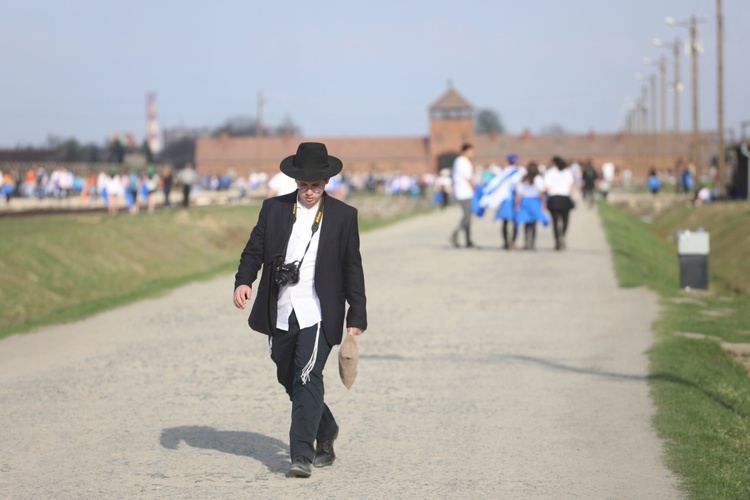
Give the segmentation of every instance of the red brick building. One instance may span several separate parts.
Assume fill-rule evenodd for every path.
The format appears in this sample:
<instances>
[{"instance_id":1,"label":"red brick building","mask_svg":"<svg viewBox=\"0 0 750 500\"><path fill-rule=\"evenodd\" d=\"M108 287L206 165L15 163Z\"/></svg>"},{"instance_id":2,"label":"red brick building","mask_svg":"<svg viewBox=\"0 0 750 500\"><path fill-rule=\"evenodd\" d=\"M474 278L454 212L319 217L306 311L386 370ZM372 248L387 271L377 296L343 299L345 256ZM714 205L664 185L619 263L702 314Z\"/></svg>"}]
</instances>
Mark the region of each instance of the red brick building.
<instances>
[{"instance_id":1,"label":"red brick building","mask_svg":"<svg viewBox=\"0 0 750 500\"><path fill-rule=\"evenodd\" d=\"M506 154L518 154L521 163L532 161L548 164L551 157L557 155L570 160L591 159L598 169L604 161L613 162L619 169L626 167L631 169L635 178L645 178L650 168L665 170L674 167L676 153L685 158L689 157L692 135L686 132L679 137L679 144L674 144L672 135L663 138L650 134L596 133L580 134L534 135L525 130L521 135L500 134L478 135L474 133L474 107L454 89L450 88L429 107L429 135L408 137L371 136L355 137L233 137L199 138L196 144L196 165L199 173L223 173L233 169L238 175L246 176L253 171L276 173L281 159L294 153L299 143L305 141L324 142L332 153L344 162L346 172L367 172L419 174L438 171L441 166L448 166L465 141L475 144L475 164L482 165L493 163L503 164ZM714 148L712 134L703 132L700 137L703 162L708 163L708 156Z\"/></svg>"}]
</instances>

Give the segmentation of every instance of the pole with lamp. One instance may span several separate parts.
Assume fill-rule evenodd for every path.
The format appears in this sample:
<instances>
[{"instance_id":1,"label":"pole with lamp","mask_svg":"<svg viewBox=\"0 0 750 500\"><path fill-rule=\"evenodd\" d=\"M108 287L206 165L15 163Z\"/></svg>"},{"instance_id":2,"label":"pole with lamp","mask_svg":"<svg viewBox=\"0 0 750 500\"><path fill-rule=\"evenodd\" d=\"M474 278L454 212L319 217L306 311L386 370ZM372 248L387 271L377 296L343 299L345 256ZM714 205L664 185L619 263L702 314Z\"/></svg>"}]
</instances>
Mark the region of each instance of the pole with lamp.
<instances>
[{"instance_id":1,"label":"pole with lamp","mask_svg":"<svg viewBox=\"0 0 750 500\"><path fill-rule=\"evenodd\" d=\"M660 113L661 129L657 127L656 114L657 102L656 89L656 74L651 74L651 131L653 139L653 148L660 168L664 168L664 151L666 147L665 132L666 134L666 96L667 92L666 79L666 63L663 56L658 63L649 57L643 57L643 63L647 66L659 66L659 83L661 90L661 108Z\"/></svg>"},{"instance_id":2,"label":"pole with lamp","mask_svg":"<svg viewBox=\"0 0 750 500\"><path fill-rule=\"evenodd\" d=\"M648 90L647 84L642 84L641 92L640 107L641 133L639 137L641 147L643 163L643 171L647 171L649 168L649 150L648 145L649 141L648 126L648 96L647 98Z\"/></svg>"},{"instance_id":3,"label":"pole with lamp","mask_svg":"<svg viewBox=\"0 0 750 500\"><path fill-rule=\"evenodd\" d=\"M665 17L665 23L671 26L684 27L690 30L690 46L689 50L691 59L691 71L692 117L692 136L691 159L693 164L697 169L700 158L699 153L699 136L698 113L698 91L697 58L698 54L701 50L700 43L697 38L697 25L698 21L694 14L689 20L683 21L678 21L671 17Z\"/></svg>"},{"instance_id":4,"label":"pole with lamp","mask_svg":"<svg viewBox=\"0 0 750 500\"><path fill-rule=\"evenodd\" d=\"M659 85L660 89L659 94L659 120L660 122L658 130L656 124L657 96L655 86L655 75L652 75L652 105L653 109L652 120L652 125L654 136L655 150L658 157L658 163L661 168L667 167L664 161L666 146L666 57L662 55L659 61L657 62L648 57L644 57L643 62L645 65L658 66L659 70Z\"/></svg>"},{"instance_id":5,"label":"pole with lamp","mask_svg":"<svg viewBox=\"0 0 750 500\"><path fill-rule=\"evenodd\" d=\"M680 156L680 147L679 142L680 128L679 124L680 104L680 95L683 89L683 86L680 80L680 67L679 63L680 53L680 39L676 37L674 43L668 43L656 37L653 41L653 45L670 49L673 51L674 59L674 79L673 83L674 99L673 111L674 115L673 132L673 154L676 161Z\"/></svg>"},{"instance_id":6,"label":"pole with lamp","mask_svg":"<svg viewBox=\"0 0 750 500\"><path fill-rule=\"evenodd\" d=\"M717 88L718 127L718 144L717 167L718 193L720 197L724 198L726 182L724 180L726 168L725 163L724 125L723 106L723 11L722 0L717 0ZM742 136L744 137L744 127Z\"/></svg>"},{"instance_id":7,"label":"pole with lamp","mask_svg":"<svg viewBox=\"0 0 750 500\"><path fill-rule=\"evenodd\" d=\"M633 110L635 125L635 129L634 138L636 154L636 159L635 163L636 171L640 173L647 170L649 160L648 157L648 109L647 85L642 84L640 98L636 100ZM639 73L635 73L636 80L641 81L644 77Z\"/></svg>"},{"instance_id":8,"label":"pole with lamp","mask_svg":"<svg viewBox=\"0 0 750 500\"><path fill-rule=\"evenodd\" d=\"M627 97L626 101L623 107L623 111L625 115L625 139L624 146L625 150L626 166L628 168L634 168L637 158L634 160L634 155L636 155L634 140L635 124L634 114L635 106L631 97Z\"/></svg>"},{"instance_id":9,"label":"pole with lamp","mask_svg":"<svg viewBox=\"0 0 750 500\"><path fill-rule=\"evenodd\" d=\"M256 130L258 164L260 169L263 170L263 108L265 103L265 99L262 93L258 91L256 109L257 109Z\"/></svg>"}]
</instances>

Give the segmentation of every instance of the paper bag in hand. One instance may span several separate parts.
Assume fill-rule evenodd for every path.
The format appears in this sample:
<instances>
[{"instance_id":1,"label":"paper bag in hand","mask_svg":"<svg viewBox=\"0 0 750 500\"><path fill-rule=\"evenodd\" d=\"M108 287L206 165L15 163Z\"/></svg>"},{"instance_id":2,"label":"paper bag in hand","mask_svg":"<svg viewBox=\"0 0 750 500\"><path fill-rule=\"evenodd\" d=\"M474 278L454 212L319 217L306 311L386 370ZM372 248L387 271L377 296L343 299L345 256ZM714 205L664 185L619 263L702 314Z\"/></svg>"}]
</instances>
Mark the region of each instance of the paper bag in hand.
<instances>
[{"instance_id":1,"label":"paper bag in hand","mask_svg":"<svg viewBox=\"0 0 750 500\"><path fill-rule=\"evenodd\" d=\"M349 390L356 379L357 371L357 365L359 356L358 349L354 336L347 333L341 344L339 350L339 371L342 382Z\"/></svg>"}]
</instances>

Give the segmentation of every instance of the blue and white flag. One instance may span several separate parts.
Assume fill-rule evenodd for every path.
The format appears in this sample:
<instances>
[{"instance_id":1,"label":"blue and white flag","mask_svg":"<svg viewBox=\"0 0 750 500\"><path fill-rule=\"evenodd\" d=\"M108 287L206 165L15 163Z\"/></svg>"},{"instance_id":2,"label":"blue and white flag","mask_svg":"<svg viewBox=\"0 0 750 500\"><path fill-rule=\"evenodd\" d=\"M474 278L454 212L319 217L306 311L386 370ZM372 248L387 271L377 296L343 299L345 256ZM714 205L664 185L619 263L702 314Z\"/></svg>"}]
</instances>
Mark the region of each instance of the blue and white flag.
<instances>
[{"instance_id":1,"label":"blue and white flag","mask_svg":"<svg viewBox=\"0 0 750 500\"><path fill-rule=\"evenodd\" d=\"M502 170L499 174L492 178L484 189L482 197L479 201L479 205L484 208L497 208L507 199L513 195L516 185L525 173L525 168L514 166L509 166Z\"/></svg>"}]
</instances>

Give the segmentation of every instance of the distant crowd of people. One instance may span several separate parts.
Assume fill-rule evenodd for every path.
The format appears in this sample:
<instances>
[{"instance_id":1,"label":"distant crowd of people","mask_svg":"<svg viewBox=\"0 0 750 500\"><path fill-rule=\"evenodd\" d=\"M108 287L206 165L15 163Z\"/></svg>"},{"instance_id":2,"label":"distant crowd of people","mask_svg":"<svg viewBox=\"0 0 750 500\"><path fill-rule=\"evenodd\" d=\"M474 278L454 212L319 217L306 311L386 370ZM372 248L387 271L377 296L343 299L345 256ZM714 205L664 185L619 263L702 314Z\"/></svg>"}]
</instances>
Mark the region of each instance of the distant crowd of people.
<instances>
[{"instance_id":1,"label":"distant crowd of people","mask_svg":"<svg viewBox=\"0 0 750 500\"><path fill-rule=\"evenodd\" d=\"M504 249L515 250L519 227L524 229L524 249L535 249L537 223L547 226L551 221L555 239L555 250L564 250L570 210L574 207L572 192L577 191L586 207L593 208L596 197L607 201L613 187L618 185L627 190L642 189L642 185L634 186L632 171L627 167L618 172L613 162L605 162L597 170L591 160L566 160L558 156L552 158L549 165L533 162L521 166L518 155L508 154L502 167L493 163L475 168L473 163L474 149L470 144L464 144L461 153L455 160L451 169L443 168L434 182L434 204L444 207L453 201L462 207L462 215L458 225L448 238L451 244L459 248L459 235L463 232L463 242L466 247L474 246L471 236L471 216L482 216L487 208L495 211L495 220L501 221L501 235ZM714 187L718 185L714 166L704 170L698 176L695 168L679 159L674 170L650 170L644 187L655 196L667 187L669 192L688 195L696 207L718 198Z\"/></svg>"},{"instance_id":2,"label":"distant crowd of people","mask_svg":"<svg viewBox=\"0 0 750 500\"><path fill-rule=\"evenodd\" d=\"M654 195L659 194L665 186L669 186L670 190L676 193L683 193L691 196L694 205L699 206L718 198L718 194L715 190L718 185L716 168L712 166L698 174L694 165L690 163L685 164L680 157L674 169L658 170L654 168L650 169L647 181L647 190Z\"/></svg>"},{"instance_id":3,"label":"distant crowd of people","mask_svg":"<svg viewBox=\"0 0 750 500\"><path fill-rule=\"evenodd\" d=\"M190 190L194 185L199 184L200 180L192 165L188 165L179 172L177 179L171 166L162 167L159 172L152 165L142 169L131 168L125 174L121 168L114 167L96 172L90 172L87 176L76 175L64 166L57 166L50 172L43 166L27 170L22 177L17 170L0 171L1 185L0 189L8 204L13 197L43 199L47 198L64 199L78 197L83 201L102 199L110 212L116 213L124 203L130 213L138 213L142 205L151 213L156 208L156 193L162 193L164 206L171 207L171 193L176 184L181 184L184 196L183 205L188 207Z\"/></svg>"},{"instance_id":4,"label":"distant crowd of people","mask_svg":"<svg viewBox=\"0 0 750 500\"><path fill-rule=\"evenodd\" d=\"M474 147L467 143L462 146L461 154L455 159L452 170L444 169L435 183L435 202L445 206L451 198L462 207L462 213L458 225L450 235L449 240L454 247L461 247L459 237L463 234L464 247L470 248L474 246L471 234L471 216L484 216L485 211L494 210L494 220L501 222L500 231L503 249L515 251L520 228L524 233L523 249L535 250L538 224L552 225L556 250L565 250L567 246L566 238L571 210L575 207L573 189L580 188L585 202L589 207L593 206L594 190L598 185L605 197L616 173L612 163L603 164L602 173L597 172L590 161L584 161L582 165L577 162L569 162L558 156L552 158L549 166L533 162L521 165L516 154L507 154L505 165L490 164L478 170L473 166Z\"/></svg>"},{"instance_id":5,"label":"distant crowd of people","mask_svg":"<svg viewBox=\"0 0 750 500\"><path fill-rule=\"evenodd\" d=\"M238 176L230 169L222 174L209 173L201 177L190 163L176 171L170 166L104 170L87 176L75 175L64 166L57 166L49 171L43 165L22 174L17 168L0 172L0 194L8 203L13 197L62 199L77 196L84 200L103 199L113 213L124 207L131 213L138 213L142 207L152 213L159 203L171 208L174 189L182 190L182 206L189 206L191 192L198 190L218 191L235 189L241 198L247 196L259 197L283 194L294 189L293 183L280 172L271 177L266 172L253 172L246 176ZM387 195L420 198L431 195L434 204L444 207L453 202L460 202L452 169L444 168L439 173L407 174L396 172L355 172L334 177L325 189L339 199L348 199L352 193L378 193ZM614 163L606 162L597 170L590 160L571 160L567 167L587 206L592 207L596 197L606 200L613 186L618 184L627 189L632 187L632 172L626 168L616 174ZM713 185L710 171L698 177L692 165L684 165L679 162L679 175L670 170L659 171L652 169L646 183L649 193L658 194L667 186L670 191L693 194L693 201L697 205L710 201L716 195L706 186ZM516 167L517 157L509 155L503 168L493 163L477 167L475 174L477 185L484 185L505 167ZM540 178L546 178L548 167L543 164L536 164ZM510 217L503 217L503 226L508 228ZM532 186L541 182L530 180ZM557 168L552 161L550 168Z\"/></svg>"},{"instance_id":6,"label":"distant crowd of people","mask_svg":"<svg viewBox=\"0 0 750 500\"><path fill-rule=\"evenodd\" d=\"M116 167L91 172L86 175L77 175L61 164L49 170L43 166L28 169L22 175L17 168L0 172L0 191L8 204L12 198L65 199L77 197L84 201L102 199L110 213L117 213L124 205L131 214L137 214L143 206L149 212L153 212L157 205L157 197L164 207L172 207L172 197L174 188L182 188L182 206L188 207L190 203L190 194L194 188L207 186L211 179L201 179L192 164L188 164L176 172L172 166L136 168L125 169Z\"/></svg>"},{"instance_id":7,"label":"distant crowd of people","mask_svg":"<svg viewBox=\"0 0 750 500\"><path fill-rule=\"evenodd\" d=\"M64 166L57 166L50 172L43 166L28 170L22 177L17 169L0 172L0 192L8 202L13 198L62 199L78 197L82 200L103 200L110 212L116 213L123 208L136 215L143 208L152 213L159 203L168 208L173 205L174 190L182 190L182 207L190 206L190 192L236 190L241 198L248 196L259 197L269 197L288 193L297 188L293 180L280 172L271 177L266 172L253 172L246 176L239 176L231 169L222 174L210 173L201 176L190 163L177 171L170 166L122 169L111 167L83 176L74 174ZM415 198L427 196L436 179L436 174L410 175L395 173L359 172L344 176L340 174L331 179L325 188L329 194L343 200L349 198L352 193L374 193Z\"/></svg>"},{"instance_id":8,"label":"distant crowd of people","mask_svg":"<svg viewBox=\"0 0 750 500\"><path fill-rule=\"evenodd\" d=\"M0 190L8 203L12 197L41 198L49 197L64 198L81 191L84 181L80 176L76 176L69 170L62 166L57 166L50 172L45 168L27 169L23 175L17 169L13 169L0 172L1 186Z\"/></svg>"},{"instance_id":9,"label":"distant crowd of people","mask_svg":"<svg viewBox=\"0 0 750 500\"><path fill-rule=\"evenodd\" d=\"M354 193L374 193L415 198L420 198L428 195L438 175L429 173L419 175L415 174L367 172L356 172L346 175L340 174L333 177L326 186L326 192L340 199L347 199ZM267 174L254 172L247 177L233 177L230 185L241 192L242 196L259 193L266 189L266 198L292 192L295 188L295 184L292 179L280 172L269 178Z\"/></svg>"}]
</instances>

